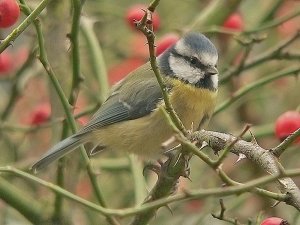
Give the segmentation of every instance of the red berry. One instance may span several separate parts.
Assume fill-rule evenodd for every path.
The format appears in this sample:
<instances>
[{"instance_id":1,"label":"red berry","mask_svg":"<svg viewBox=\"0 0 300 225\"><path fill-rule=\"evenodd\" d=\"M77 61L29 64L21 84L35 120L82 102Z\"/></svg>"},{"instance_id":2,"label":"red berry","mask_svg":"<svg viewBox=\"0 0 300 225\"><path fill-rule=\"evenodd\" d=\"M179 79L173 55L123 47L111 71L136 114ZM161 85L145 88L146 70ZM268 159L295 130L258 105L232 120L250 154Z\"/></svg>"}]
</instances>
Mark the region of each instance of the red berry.
<instances>
[{"instance_id":1,"label":"red berry","mask_svg":"<svg viewBox=\"0 0 300 225\"><path fill-rule=\"evenodd\" d=\"M244 22L242 16L238 13L234 13L230 15L225 21L223 25L223 27L234 30L238 31L242 31L244 27Z\"/></svg>"},{"instance_id":2,"label":"red berry","mask_svg":"<svg viewBox=\"0 0 300 225\"><path fill-rule=\"evenodd\" d=\"M290 19L278 26L277 29L279 31L280 35L288 37L288 36L293 35L300 29L300 20L299 16ZM299 2L295 1L283 1L280 7L276 13L275 15L278 19L283 17L289 15L290 12L299 6Z\"/></svg>"},{"instance_id":3,"label":"red berry","mask_svg":"<svg viewBox=\"0 0 300 225\"><path fill-rule=\"evenodd\" d=\"M88 179L84 179L80 181L79 182L76 187L76 194L81 197L84 198L89 198L91 196L92 192L92 191L90 183Z\"/></svg>"},{"instance_id":4,"label":"red berry","mask_svg":"<svg viewBox=\"0 0 300 225\"><path fill-rule=\"evenodd\" d=\"M31 125L39 125L47 121L50 117L51 113L51 109L50 104L46 103L45 103L37 106L33 111L31 115L30 122Z\"/></svg>"},{"instance_id":5,"label":"red berry","mask_svg":"<svg viewBox=\"0 0 300 225\"><path fill-rule=\"evenodd\" d=\"M135 4L128 8L126 14L125 18L130 27L135 29L135 21L138 21L144 16L145 12L141 9L145 9L148 7L145 5L139 4ZM155 11L152 15L152 17L153 29L156 30L159 28L160 24L160 20L159 16Z\"/></svg>"},{"instance_id":6,"label":"red berry","mask_svg":"<svg viewBox=\"0 0 300 225\"><path fill-rule=\"evenodd\" d=\"M203 205L203 202L201 200L197 199L189 201L188 201L185 206L185 210L190 213L200 213L198 212L202 209Z\"/></svg>"},{"instance_id":7,"label":"red berry","mask_svg":"<svg viewBox=\"0 0 300 225\"><path fill-rule=\"evenodd\" d=\"M109 83L112 85L116 83L120 80L122 79L129 73L140 66L144 64L144 60L143 60L139 58L129 58L127 59L126 59L119 64L118 65L114 65L109 71L108 73L109 75Z\"/></svg>"},{"instance_id":8,"label":"red berry","mask_svg":"<svg viewBox=\"0 0 300 225\"><path fill-rule=\"evenodd\" d=\"M268 218L263 221L262 221L261 225L289 225L289 223L287 221L277 217L271 217L269 218Z\"/></svg>"},{"instance_id":9,"label":"red berry","mask_svg":"<svg viewBox=\"0 0 300 225\"><path fill-rule=\"evenodd\" d=\"M6 74L10 72L13 68L13 64L12 55L8 52L2 52L0 55L0 76L4 74Z\"/></svg>"},{"instance_id":10,"label":"red berry","mask_svg":"<svg viewBox=\"0 0 300 225\"><path fill-rule=\"evenodd\" d=\"M278 117L275 123L275 131L276 137L280 139L281 140L283 140L289 135L295 131L299 128L300 128L300 113L296 111L289 111L284 113ZM300 137L295 141L298 143L300 143Z\"/></svg>"},{"instance_id":11,"label":"red berry","mask_svg":"<svg viewBox=\"0 0 300 225\"><path fill-rule=\"evenodd\" d=\"M168 34L164 36L160 39L157 42L156 54L157 56L164 52L167 49L173 45L179 40L179 36L176 34L171 33L169 34Z\"/></svg>"},{"instance_id":12,"label":"red berry","mask_svg":"<svg viewBox=\"0 0 300 225\"><path fill-rule=\"evenodd\" d=\"M0 0L0 28L6 28L11 26L16 22L19 17L20 13L20 9L19 6L15 0Z\"/></svg>"}]
</instances>

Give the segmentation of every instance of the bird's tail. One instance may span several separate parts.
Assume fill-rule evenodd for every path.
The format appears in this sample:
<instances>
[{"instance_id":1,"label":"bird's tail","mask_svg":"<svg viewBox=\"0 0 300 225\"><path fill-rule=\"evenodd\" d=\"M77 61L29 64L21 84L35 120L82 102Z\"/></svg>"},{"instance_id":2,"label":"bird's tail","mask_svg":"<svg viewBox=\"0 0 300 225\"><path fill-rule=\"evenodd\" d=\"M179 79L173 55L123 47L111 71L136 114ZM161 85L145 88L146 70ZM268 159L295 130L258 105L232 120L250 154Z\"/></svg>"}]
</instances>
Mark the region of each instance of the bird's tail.
<instances>
[{"instance_id":1,"label":"bird's tail","mask_svg":"<svg viewBox=\"0 0 300 225\"><path fill-rule=\"evenodd\" d=\"M85 137L81 135L75 134L63 140L55 145L49 150L33 165L31 169L35 172L45 167L49 164L58 159L62 157L71 151L75 149L80 145L86 143L87 141Z\"/></svg>"}]
</instances>

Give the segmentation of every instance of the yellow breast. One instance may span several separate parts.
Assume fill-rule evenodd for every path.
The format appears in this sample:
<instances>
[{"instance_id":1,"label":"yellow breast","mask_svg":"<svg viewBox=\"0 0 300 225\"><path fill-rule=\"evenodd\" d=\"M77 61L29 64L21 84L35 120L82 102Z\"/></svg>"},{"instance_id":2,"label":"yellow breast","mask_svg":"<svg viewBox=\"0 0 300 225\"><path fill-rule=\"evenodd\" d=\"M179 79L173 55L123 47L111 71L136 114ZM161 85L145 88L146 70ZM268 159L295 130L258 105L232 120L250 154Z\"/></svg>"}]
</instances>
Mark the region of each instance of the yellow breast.
<instances>
[{"instance_id":1,"label":"yellow breast","mask_svg":"<svg viewBox=\"0 0 300 225\"><path fill-rule=\"evenodd\" d=\"M207 89L197 88L193 86L188 84L184 84L184 83L178 80L171 79L170 81L173 86L170 98L172 104L176 112L180 118L187 129L191 128L193 123L193 129L197 129L203 118L209 119L211 116L215 107L216 103L217 92L211 91Z\"/></svg>"}]
</instances>

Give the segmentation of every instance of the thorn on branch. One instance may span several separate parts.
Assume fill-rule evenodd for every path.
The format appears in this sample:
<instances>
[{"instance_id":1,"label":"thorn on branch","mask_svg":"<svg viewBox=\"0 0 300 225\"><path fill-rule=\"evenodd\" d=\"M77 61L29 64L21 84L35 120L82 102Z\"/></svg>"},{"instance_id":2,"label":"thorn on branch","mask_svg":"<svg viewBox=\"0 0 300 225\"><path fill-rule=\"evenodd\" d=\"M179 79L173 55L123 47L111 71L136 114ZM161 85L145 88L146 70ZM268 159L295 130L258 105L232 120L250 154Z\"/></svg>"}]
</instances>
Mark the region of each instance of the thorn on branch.
<instances>
[{"instance_id":1,"label":"thorn on branch","mask_svg":"<svg viewBox=\"0 0 300 225\"><path fill-rule=\"evenodd\" d=\"M249 132L251 136L251 143L255 144L253 145L258 145L258 143L254 135L251 131L250 129Z\"/></svg>"},{"instance_id":2,"label":"thorn on branch","mask_svg":"<svg viewBox=\"0 0 300 225\"><path fill-rule=\"evenodd\" d=\"M199 150L201 150L209 146L209 144L205 141L204 140L199 148Z\"/></svg>"},{"instance_id":3,"label":"thorn on branch","mask_svg":"<svg viewBox=\"0 0 300 225\"><path fill-rule=\"evenodd\" d=\"M247 131L250 131L251 134L250 128L252 127L252 124L246 124L244 128L238 137L241 138L244 136Z\"/></svg>"},{"instance_id":4,"label":"thorn on branch","mask_svg":"<svg viewBox=\"0 0 300 225\"><path fill-rule=\"evenodd\" d=\"M165 206L171 214L173 216L174 215L172 210L168 204L165 205Z\"/></svg>"},{"instance_id":5,"label":"thorn on branch","mask_svg":"<svg viewBox=\"0 0 300 225\"><path fill-rule=\"evenodd\" d=\"M270 207L273 208L274 208L281 203L281 201L277 201Z\"/></svg>"},{"instance_id":6,"label":"thorn on branch","mask_svg":"<svg viewBox=\"0 0 300 225\"><path fill-rule=\"evenodd\" d=\"M238 158L235 163L236 164L240 162L242 160L247 158L245 155L240 153L238 156Z\"/></svg>"},{"instance_id":7,"label":"thorn on branch","mask_svg":"<svg viewBox=\"0 0 300 225\"><path fill-rule=\"evenodd\" d=\"M232 137L227 140L227 142L224 147L223 150L222 154L219 157L214 163L214 168L218 168L218 167L224 160L228 153L234 146L244 135L250 128L252 126L249 124L247 124L240 134L236 137ZM217 154L219 153L214 150L214 153ZM243 158L241 158L239 157L238 161Z\"/></svg>"}]
</instances>

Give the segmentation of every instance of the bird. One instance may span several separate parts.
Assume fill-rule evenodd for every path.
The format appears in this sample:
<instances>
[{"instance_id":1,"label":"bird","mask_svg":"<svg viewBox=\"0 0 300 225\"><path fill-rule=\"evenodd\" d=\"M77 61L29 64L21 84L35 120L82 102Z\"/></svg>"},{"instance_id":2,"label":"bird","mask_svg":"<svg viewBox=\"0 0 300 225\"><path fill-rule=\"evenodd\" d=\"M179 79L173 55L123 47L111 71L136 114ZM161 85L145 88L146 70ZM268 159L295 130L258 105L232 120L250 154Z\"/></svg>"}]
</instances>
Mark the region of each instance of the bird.
<instances>
[{"instance_id":1,"label":"bird","mask_svg":"<svg viewBox=\"0 0 300 225\"><path fill-rule=\"evenodd\" d=\"M167 122L165 116L159 108L165 106L162 92L149 61L130 73L124 78L113 86L111 91L108 97L92 117L90 121L76 133L59 142L47 151L38 161L34 163L31 169L36 172L80 146L86 143L93 143L96 147L89 153L92 155L101 150L124 151L138 155L145 159L153 159L159 157L163 152L162 143L174 136L174 131ZM159 71L164 80L171 104L178 116L184 126L193 130L198 130L202 128L207 124L211 117L215 108L218 90L218 78L219 74L217 69L218 53L216 48L212 42L203 34L196 32L188 32L172 46L156 58Z\"/></svg>"}]
</instances>

